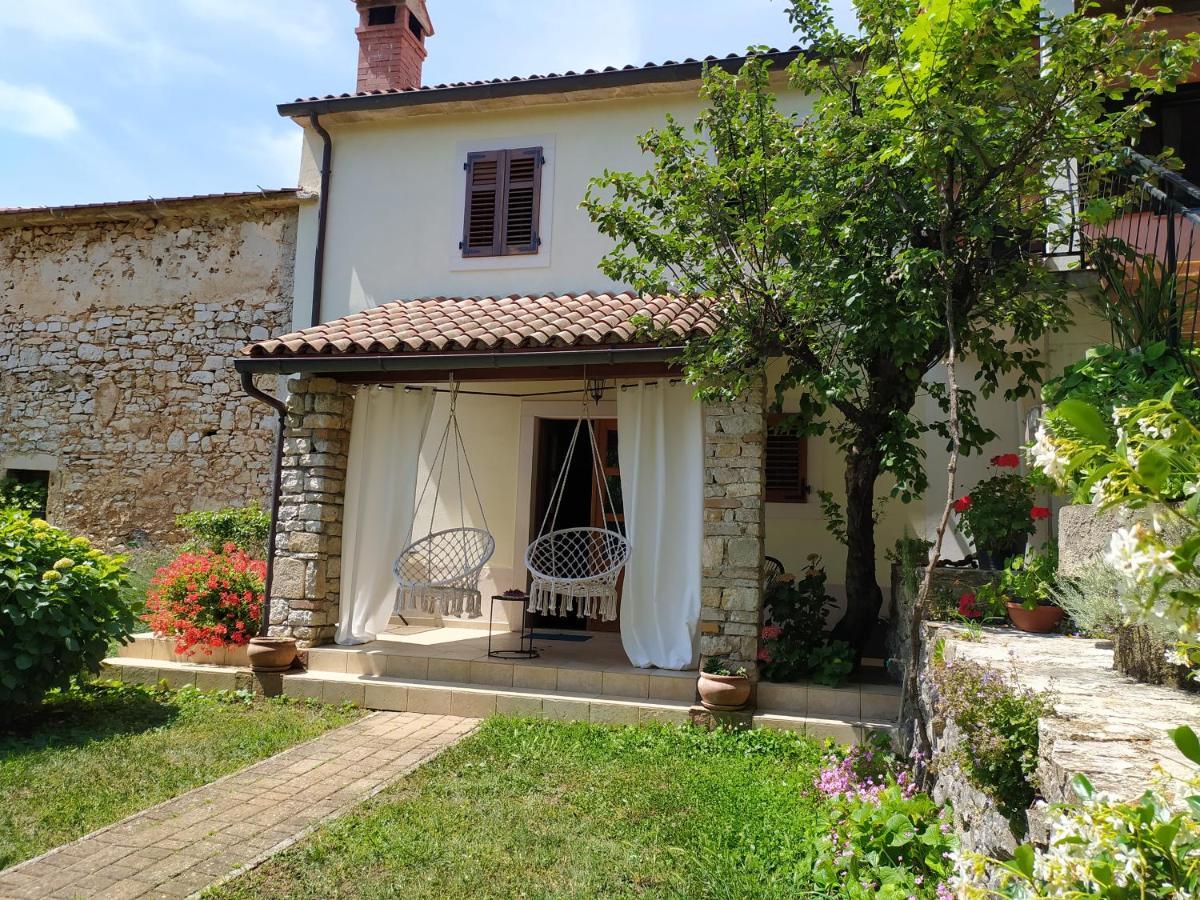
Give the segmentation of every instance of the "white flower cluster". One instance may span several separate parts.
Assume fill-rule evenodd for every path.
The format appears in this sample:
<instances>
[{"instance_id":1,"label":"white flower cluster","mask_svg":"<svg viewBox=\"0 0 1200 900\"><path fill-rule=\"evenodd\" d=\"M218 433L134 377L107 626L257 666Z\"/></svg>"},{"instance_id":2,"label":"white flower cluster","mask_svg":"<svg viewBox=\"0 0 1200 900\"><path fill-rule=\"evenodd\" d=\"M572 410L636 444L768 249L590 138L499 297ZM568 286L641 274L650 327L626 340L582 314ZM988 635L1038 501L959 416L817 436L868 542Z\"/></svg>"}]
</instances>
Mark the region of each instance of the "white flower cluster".
<instances>
[{"instance_id":1,"label":"white flower cluster","mask_svg":"<svg viewBox=\"0 0 1200 900\"><path fill-rule=\"evenodd\" d=\"M1040 425L1035 436L1035 441L1028 451L1030 460L1034 466L1041 470L1044 474L1060 486L1064 483L1070 460L1061 450L1047 431L1044 425Z\"/></svg>"},{"instance_id":2,"label":"white flower cluster","mask_svg":"<svg viewBox=\"0 0 1200 900\"><path fill-rule=\"evenodd\" d=\"M1128 528L1120 528L1111 537L1109 549L1104 558L1105 563L1122 575L1129 585L1140 585L1149 583L1160 578L1177 575L1178 571L1171 551L1165 547L1158 535L1160 528L1156 519L1153 530L1140 522Z\"/></svg>"}]
</instances>

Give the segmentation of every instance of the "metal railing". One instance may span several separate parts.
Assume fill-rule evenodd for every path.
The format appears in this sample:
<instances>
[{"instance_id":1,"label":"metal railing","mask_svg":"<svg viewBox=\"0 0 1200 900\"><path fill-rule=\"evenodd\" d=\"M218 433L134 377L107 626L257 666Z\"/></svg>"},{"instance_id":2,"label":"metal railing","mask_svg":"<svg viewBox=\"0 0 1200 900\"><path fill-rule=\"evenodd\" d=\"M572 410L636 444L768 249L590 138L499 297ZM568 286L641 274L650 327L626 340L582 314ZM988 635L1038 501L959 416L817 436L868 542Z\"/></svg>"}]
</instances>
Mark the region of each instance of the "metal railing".
<instances>
[{"instance_id":1,"label":"metal railing","mask_svg":"<svg viewBox=\"0 0 1200 900\"><path fill-rule=\"evenodd\" d=\"M1073 206L1079 217L1077 253L1083 267L1098 273L1103 289L1115 300L1135 310L1130 326L1151 327L1150 319L1165 323L1169 343L1193 342L1197 335L1197 311L1200 306L1200 188L1142 155L1130 151L1128 166L1102 177L1088 177L1086 173L1078 180L1079 190ZM1138 314L1146 320L1137 323Z\"/></svg>"}]
</instances>

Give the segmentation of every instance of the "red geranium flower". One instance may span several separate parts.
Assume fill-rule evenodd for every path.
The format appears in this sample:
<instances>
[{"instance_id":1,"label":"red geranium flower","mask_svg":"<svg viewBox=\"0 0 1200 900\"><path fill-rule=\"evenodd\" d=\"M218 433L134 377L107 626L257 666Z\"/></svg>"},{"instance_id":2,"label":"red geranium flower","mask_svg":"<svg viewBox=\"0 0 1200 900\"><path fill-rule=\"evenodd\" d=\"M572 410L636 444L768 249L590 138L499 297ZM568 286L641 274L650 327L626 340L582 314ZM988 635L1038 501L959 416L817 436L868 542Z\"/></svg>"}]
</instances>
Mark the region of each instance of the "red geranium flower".
<instances>
[{"instance_id":1,"label":"red geranium flower","mask_svg":"<svg viewBox=\"0 0 1200 900\"><path fill-rule=\"evenodd\" d=\"M966 512L969 508L971 504L971 499L969 495L960 498L955 501L953 505L955 512L962 513Z\"/></svg>"},{"instance_id":2,"label":"red geranium flower","mask_svg":"<svg viewBox=\"0 0 1200 900\"><path fill-rule=\"evenodd\" d=\"M959 614L968 619L977 619L982 618L982 614L976 603L976 594L969 592L965 592L960 598L958 608Z\"/></svg>"},{"instance_id":3,"label":"red geranium flower","mask_svg":"<svg viewBox=\"0 0 1200 900\"><path fill-rule=\"evenodd\" d=\"M1033 506L1030 513L1031 519L1035 521L1049 519L1051 516L1051 510L1046 507Z\"/></svg>"},{"instance_id":4,"label":"red geranium flower","mask_svg":"<svg viewBox=\"0 0 1200 900\"><path fill-rule=\"evenodd\" d=\"M995 456L991 460L991 465L1000 468L1017 468L1020 464L1020 459L1018 454L1012 453Z\"/></svg>"}]
</instances>

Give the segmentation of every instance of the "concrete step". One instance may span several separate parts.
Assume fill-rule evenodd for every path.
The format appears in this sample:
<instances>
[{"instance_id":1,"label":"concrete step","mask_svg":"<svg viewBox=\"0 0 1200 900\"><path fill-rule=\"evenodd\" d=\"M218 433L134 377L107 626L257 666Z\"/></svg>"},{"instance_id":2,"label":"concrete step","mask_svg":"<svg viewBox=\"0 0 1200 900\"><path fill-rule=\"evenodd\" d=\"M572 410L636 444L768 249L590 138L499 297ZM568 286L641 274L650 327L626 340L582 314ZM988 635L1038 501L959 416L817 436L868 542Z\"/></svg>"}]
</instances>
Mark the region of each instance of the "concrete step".
<instances>
[{"instance_id":1,"label":"concrete step","mask_svg":"<svg viewBox=\"0 0 1200 900\"><path fill-rule=\"evenodd\" d=\"M682 701L623 699L598 694L528 690L345 673L311 672L286 675L282 680L284 696L336 704L348 702L370 709L482 717L495 714L614 724L635 724L651 722L688 723L696 706ZM247 671L235 668L117 657L104 661L105 676L138 683L166 683L175 689L189 683L205 690L231 690L246 685ZM813 717L766 710L752 716L753 726L793 731L821 740L829 738L841 743L856 743L872 730L893 728L894 722L879 720L863 721L858 715Z\"/></svg>"},{"instance_id":2,"label":"concrete step","mask_svg":"<svg viewBox=\"0 0 1200 900\"><path fill-rule=\"evenodd\" d=\"M558 665L541 660L460 659L405 651L401 648L372 645L371 649L348 647L321 647L308 650L307 665L309 673L384 676L413 681L430 681L526 690L594 694L640 700L683 702L695 702L697 673L693 671L635 670L627 665L620 671L580 664Z\"/></svg>"}]
</instances>

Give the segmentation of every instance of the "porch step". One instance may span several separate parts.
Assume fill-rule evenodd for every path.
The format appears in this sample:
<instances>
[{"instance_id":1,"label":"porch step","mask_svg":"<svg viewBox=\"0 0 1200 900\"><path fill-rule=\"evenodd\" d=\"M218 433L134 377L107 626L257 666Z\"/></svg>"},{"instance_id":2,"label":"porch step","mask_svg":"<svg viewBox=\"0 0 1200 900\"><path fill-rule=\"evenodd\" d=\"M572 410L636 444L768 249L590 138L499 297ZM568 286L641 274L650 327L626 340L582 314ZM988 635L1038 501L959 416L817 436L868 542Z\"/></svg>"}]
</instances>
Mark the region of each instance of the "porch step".
<instances>
[{"instance_id":1,"label":"porch step","mask_svg":"<svg viewBox=\"0 0 1200 900\"><path fill-rule=\"evenodd\" d=\"M622 699L600 695L553 691L537 691L407 679L385 676L321 672L289 674L282 679L284 696L333 704L349 702L371 709L482 717L494 714L610 724L635 724L653 722L680 724L690 722L693 704L679 701ZM163 681L175 689L188 683L204 690L230 690L243 685L248 671L231 667L166 662L154 660L118 657L104 660L105 675L129 682L156 683ZM832 739L840 743L856 743L873 730L891 730L895 723L882 720L864 721L857 716L808 717L765 709L752 717L753 726L808 734L817 740Z\"/></svg>"},{"instance_id":2,"label":"porch step","mask_svg":"<svg viewBox=\"0 0 1200 900\"><path fill-rule=\"evenodd\" d=\"M309 674L334 674L382 676L420 682L426 681L520 690L537 693L550 692L607 696L653 702L682 702L690 705L696 698L696 671L637 670L627 665L620 668L586 664L557 664L541 659L512 661L488 658L482 652L470 659L413 652L377 641L368 648L325 646L308 650L307 665Z\"/></svg>"}]
</instances>

